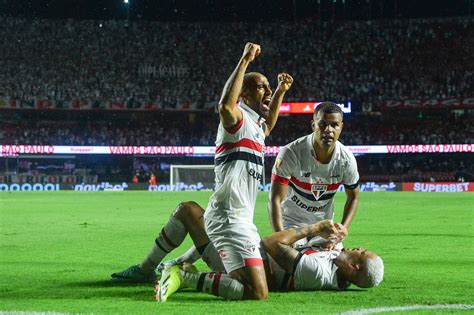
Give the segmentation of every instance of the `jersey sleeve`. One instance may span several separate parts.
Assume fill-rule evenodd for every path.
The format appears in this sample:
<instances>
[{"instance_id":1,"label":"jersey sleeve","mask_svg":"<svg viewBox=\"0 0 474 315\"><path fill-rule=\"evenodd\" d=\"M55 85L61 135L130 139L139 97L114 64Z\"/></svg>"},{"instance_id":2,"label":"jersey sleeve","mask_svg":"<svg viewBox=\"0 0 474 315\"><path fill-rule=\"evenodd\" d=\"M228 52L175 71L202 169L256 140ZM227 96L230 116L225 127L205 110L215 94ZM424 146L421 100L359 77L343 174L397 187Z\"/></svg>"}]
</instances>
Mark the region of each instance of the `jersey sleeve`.
<instances>
[{"instance_id":1,"label":"jersey sleeve","mask_svg":"<svg viewBox=\"0 0 474 315\"><path fill-rule=\"evenodd\" d=\"M349 156L348 162L345 169L343 177L343 184L349 188L351 189L355 189L358 185L359 179L359 174L358 172L356 159L352 153L350 153Z\"/></svg>"},{"instance_id":2,"label":"jersey sleeve","mask_svg":"<svg viewBox=\"0 0 474 315\"><path fill-rule=\"evenodd\" d=\"M279 153L274 164L272 171L272 180L284 185L288 185L289 180L292 176L292 172L297 168L296 161L297 161L294 152L287 147L284 147Z\"/></svg>"}]
</instances>

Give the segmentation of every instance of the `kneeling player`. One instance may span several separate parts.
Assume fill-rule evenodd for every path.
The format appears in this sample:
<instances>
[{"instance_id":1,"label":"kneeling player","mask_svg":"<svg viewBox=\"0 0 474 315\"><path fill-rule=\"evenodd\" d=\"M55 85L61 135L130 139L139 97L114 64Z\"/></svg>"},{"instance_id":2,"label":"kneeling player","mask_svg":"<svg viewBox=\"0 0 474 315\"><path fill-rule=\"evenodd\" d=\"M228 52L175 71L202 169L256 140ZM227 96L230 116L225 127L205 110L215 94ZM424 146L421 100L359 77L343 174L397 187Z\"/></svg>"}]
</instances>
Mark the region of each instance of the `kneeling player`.
<instances>
[{"instance_id":1,"label":"kneeling player","mask_svg":"<svg viewBox=\"0 0 474 315\"><path fill-rule=\"evenodd\" d=\"M337 239L341 237L339 227L327 220L300 228L277 232L265 238L262 242L263 249L270 255L270 259L265 265L265 270L268 277L268 285L271 291L295 290L345 289L351 282L360 287L369 287L378 285L383 277L383 261L375 254L362 249L356 249L339 251L320 251L316 248L306 248L299 251L290 246L300 238L318 235L327 239ZM167 300L169 296L181 288L188 287L232 300L243 300L244 287L239 281L224 273L224 267L217 252L208 238L204 230L203 216L204 210L197 204L193 202L186 202L179 205L157 238L153 247L142 264L133 266L122 272L113 274L111 280L125 282L152 282L155 277L153 270L160 262L166 254L181 244L188 232L203 259L214 272L204 273L185 271L175 265L164 270L162 277L157 289L157 299L163 302ZM142 266L147 266L151 271L144 270Z\"/></svg>"}]
</instances>

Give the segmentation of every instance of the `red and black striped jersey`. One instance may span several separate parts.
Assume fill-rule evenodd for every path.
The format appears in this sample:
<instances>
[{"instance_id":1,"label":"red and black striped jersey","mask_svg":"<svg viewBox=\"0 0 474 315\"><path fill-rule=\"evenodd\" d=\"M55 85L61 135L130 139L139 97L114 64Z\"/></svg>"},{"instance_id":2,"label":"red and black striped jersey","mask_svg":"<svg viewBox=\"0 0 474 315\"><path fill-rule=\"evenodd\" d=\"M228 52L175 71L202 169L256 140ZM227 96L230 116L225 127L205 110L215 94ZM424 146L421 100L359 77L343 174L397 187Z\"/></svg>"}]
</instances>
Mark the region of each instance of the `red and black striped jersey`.
<instances>
[{"instance_id":1,"label":"red and black striped jersey","mask_svg":"<svg viewBox=\"0 0 474 315\"><path fill-rule=\"evenodd\" d=\"M206 219L219 222L253 222L254 211L258 187L263 175L264 155L265 126L264 119L242 102L240 106L243 118L236 126L227 129L219 124L216 142L215 167L215 192L210 198L205 215Z\"/></svg>"},{"instance_id":2,"label":"red and black striped jersey","mask_svg":"<svg viewBox=\"0 0 474 315\"><path fill-rule=\"evenodd\" d=\"M313 147L312 140L313 134L309 134L294 141L284 147L278 155L272 171L272 181L289 186L288 192L281 205L283 225L285 229L314 223L324 219L333 219L334 213L334 196L341 184L353 188L357 187L359 176L355 157L343 144L337 141L335 149L329 163L323 164L317 160Z\"/></svg>"}]
</instances>

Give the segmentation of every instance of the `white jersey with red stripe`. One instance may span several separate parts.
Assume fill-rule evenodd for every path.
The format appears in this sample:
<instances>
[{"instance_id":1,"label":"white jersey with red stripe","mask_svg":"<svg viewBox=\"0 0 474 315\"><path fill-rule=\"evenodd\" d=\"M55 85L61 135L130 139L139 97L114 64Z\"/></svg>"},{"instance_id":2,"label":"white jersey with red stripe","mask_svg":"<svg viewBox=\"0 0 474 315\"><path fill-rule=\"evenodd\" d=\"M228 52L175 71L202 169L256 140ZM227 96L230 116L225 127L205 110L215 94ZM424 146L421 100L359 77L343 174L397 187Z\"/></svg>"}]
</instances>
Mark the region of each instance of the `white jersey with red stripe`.
<instances>
[{"instance_id":1,"label":"white jersey with red stripe","mask_svg":"<svg viewBox=\"0 0 474 315\"><path fill-rule=\"evenodd\" d=\"M224 128L221 122L219 125L216 142L215 167L215 191L210 198L205 214L205 218L214 222L243 223L253 223L254 210L259 183L263 175L265 128L264 119L242 102L240 108L243 118L235 127L228 129Z\"/></svg>"},{"instance_id":2,"label":"white jersey with red stripe","mask_svg":"<svg viewBox=\"0 0 474 315\"><path fill-rule=\"evenodd\" d=\"M355 157L343 144L337 141L333 154L329 163L323 164L317 160L313 147L313 134L309 134L294 141L284 147L279 153L272 171L272 180L289 187L288 192L281 205L283 226L285 229L298 227L318 222L325 219L333 219L334 213L334 196L341 184L353 189L358 186L359 176Z\"/></svg>"},{"instance_id":3,"label":"white jersey with red stripe","mask_svg":"<svg viewBox=\"0 0 474 315\"><path fill-rule=\"evenodd\" d=\"M289 273L284 270L272 259L269 260L273 271L278 290L288 291L319 290L343 290L348 288L350 283L346 281L340 281L337 276L336 272L338 268L334 261L340 252L335 250L329 251L321 250L316 247L309 247L300 250L300 254L298 255L294 264L295 268L293 274Z\"/></svg>"}]
</instances>

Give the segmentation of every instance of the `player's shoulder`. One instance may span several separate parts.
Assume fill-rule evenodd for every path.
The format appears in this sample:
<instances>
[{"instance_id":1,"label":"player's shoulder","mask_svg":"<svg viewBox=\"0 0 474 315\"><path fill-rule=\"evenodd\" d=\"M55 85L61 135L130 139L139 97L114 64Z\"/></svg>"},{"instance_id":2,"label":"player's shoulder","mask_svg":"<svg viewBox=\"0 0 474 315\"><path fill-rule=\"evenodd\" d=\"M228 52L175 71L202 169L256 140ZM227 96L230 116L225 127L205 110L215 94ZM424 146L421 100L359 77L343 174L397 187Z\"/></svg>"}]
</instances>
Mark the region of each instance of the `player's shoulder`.
<instances>
[{"instance_id":1,"label":"player's shoulder","mask_svg":"<svg viewBox=\"0 0 474 315\"><path fill-rule=\"evenodd\" d=\"M308 142L307 136L303 136L293 141L282 147L279 156L281 159L289 161L290 160L294 162L292 163L298 163L298 162L301 158L301 157L305 155L304 151L307 145L307 140Z\"/></svg>"},{"instance_id":2,"label":"player's shoulder","mask_svg":"<svg viewBox=\"0 0 474 315\"><path fill-rule=\"evenodd\" d=\"M348 147L341 143L342 142L337 141L336 144L338 146L340 154L341 154L341 158L344 160L355 159L354 155L350 150Z\"/></svg>"},{"instance_id":3,"label":"player's shoulder","mask_svg":"<svg viewBox=\"0 0 474 315\"><path fill-rule=\"evenodd\" d=\"M296 153L299 153L306 148L307 148L309 139L311 136L312 135L307 135L302 137L301 137L291 142L284 146L287 150L290 150Z\"/></svg>"}]
</instances>

